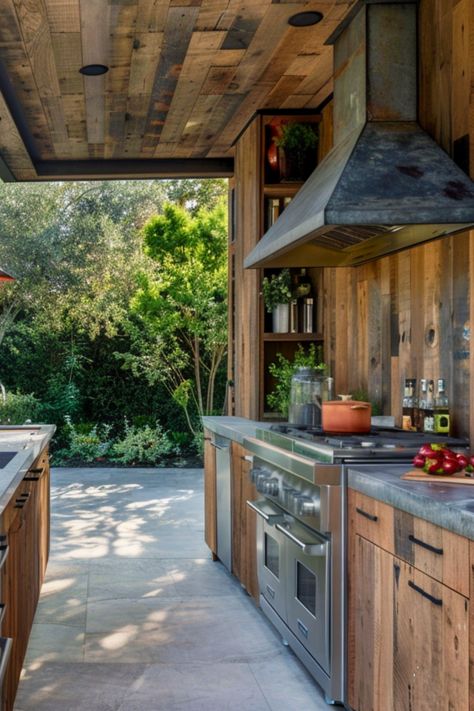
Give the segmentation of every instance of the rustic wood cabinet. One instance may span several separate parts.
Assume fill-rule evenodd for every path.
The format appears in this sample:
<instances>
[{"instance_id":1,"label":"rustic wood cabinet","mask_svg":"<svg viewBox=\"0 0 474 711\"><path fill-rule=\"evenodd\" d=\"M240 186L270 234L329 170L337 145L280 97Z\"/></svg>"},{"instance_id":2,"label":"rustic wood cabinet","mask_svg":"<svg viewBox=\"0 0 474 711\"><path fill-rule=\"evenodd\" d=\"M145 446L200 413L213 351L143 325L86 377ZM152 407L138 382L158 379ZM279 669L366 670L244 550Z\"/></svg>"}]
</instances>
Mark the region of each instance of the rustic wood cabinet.
<instances>
[{"instance_id":1,"label":"rustic wood cabinet","mask_svg":"<svg viewBox=\"0 0 474 711\"><path fill-rule=\"evenodd\" d=\"M1 626L1 635L12 639L12 650L3 685L3 702L5 711L12 710L32 624L45 574L49 553L50 527L50 476L48 452L46 448L32 466L18 487L2 515L2 527L9 549L1 573L1 601L4 606L4 615Z\"/></svg>"},{"instance_id":2,"label":"rustic wood cabinet","mask_svg":"<svg viewBox=\"0 0 474 711\"><path fill-rule=\"evenodd\" d=\"M205 430L204 435L204 520L205 524L204 529L204 533L205 541L212 553L214 559L217 559L217 504L216 481L216 454L215 449L212 444L210 431Z\"/></svg>"},{"instance_id":3,"label":"rustic wood cabinet","mask_svg":"<svg viewBox=\"0 0 474 711\"><path fill-rule=\"evenodd\" d=\"M248 452L237 442L231 441L231 504L232 526L232 572L239 580L248 593L258 604L259 592L257 574L256 547L256 514L247 505L247 500L254 500L258 495L255 487L249 477L249 470L251 466L251 459ZM213 559L217 561L217 536L216 463L215 450L211 443L210 433L205 431L205 470L204 474L205 518L205 540L213 555Z\"/></svg>"},{"instance_id":4,"label":"rustic wood cabinet","mask_svg":"<svg viewBox=\"0 0 474 711\"><path fill-rule=\"evenodd\" d=\"M348 698L350 706L357 711L442 711L450 709L469 710L469 614L469 541L461 537L349 489L349 623L348 646Z\"/></svg>"},{"instance_id":5,"label":"rustic wood cabinet","mask_svg":"<svg viewBox=\"0 0 474 711\"><path fill-rule=\"evenodd\" d=\"M248 454L244 448L236 442L232 442L232 571L247 591L258 603L259 593L257 574L256 545L256 513L247 506L247 500L255 500L258 495L254 484L250 481L249 474L251 463L248 458Z\"/></svg>"}]
</instances>

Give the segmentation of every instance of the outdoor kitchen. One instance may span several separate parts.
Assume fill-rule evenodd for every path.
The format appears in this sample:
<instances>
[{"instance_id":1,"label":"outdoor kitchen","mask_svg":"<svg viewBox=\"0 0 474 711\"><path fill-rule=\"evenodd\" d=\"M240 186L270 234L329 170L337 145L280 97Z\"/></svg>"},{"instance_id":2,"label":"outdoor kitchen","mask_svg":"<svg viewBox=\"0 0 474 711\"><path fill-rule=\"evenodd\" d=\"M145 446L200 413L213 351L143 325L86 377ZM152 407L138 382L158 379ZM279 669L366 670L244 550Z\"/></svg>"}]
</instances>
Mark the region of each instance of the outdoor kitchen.
<instances>
[{"instance_id":1,"label":"outdoor kitchen","mask_svg":"<svg viewBox=\"0 0 474 711\"><path fill-rule=\"evenodd\" d=\"M27 424L4 432L6 456L0 548L0 678L4 711L187 709L319 710L334 705L353 711L474 711L474 181L474 8L472 0L335 0L231 3L227 0L108 0L0 0L0 177L6 181L228 178L228 342L225 374L225 328L219 360L204 369L200 346L211 333L214 318L190 340L198 381L212 380L212 396L197 418L205 468L163 469L153 481L148 470L80 469L82 480L71 484L69 469L50 472L48 448L56 427ZM40 609L51 540L57 597ZM169 396L172 404L192 401L186 378ZM200 251L211 264L210 237L200 225ZM50 482L56 477L54 525L50 527ZM213 406L214 382L226 397L222 409ZM221 294L214 294L225 318L225 268ZM38 598L42 638L33 626ZM160 234L151 247L160 255Z\"/></svg>"},{"instance_id":2,"label":"outdoor kitchen","mask_svg":"<svg viewBox=\"0 0 474 711\"><path fill-rule=\"evenodd\" d=\"M473 436L469 290L472 254L473 185L466 174L419 125L427 89L420 83L419 14L417 4L368 3L349 15L328 41L334 45L334 99L319 115L318 165L295 194L270 185L268 164L274 160L267 138L278 133L281 117L262 111L237 141L234 201L235 223L230 245L232 352L229 374L233 417L206 417L206 540L212 552L236 576L325 693L326 703L341 703L351 709L472 709L474 689L469 664L472 627L473 494L469 444ZM261 175L263 195L280 198L278 219L273 219L274 204L263 208L263 234L259 233L259 204L248 202L249 188L238 173ZM249 146L262 146L262 164L249 172ZM283 383L281 367L293 363L292 378ZM258 332L261 344L248 348L248 336ZM251 244L248 231L253 219L256 240ZM302 115L284 121L305 121ZM332 140L326 144L330 123Z\"/></svg>"}]
</instances>

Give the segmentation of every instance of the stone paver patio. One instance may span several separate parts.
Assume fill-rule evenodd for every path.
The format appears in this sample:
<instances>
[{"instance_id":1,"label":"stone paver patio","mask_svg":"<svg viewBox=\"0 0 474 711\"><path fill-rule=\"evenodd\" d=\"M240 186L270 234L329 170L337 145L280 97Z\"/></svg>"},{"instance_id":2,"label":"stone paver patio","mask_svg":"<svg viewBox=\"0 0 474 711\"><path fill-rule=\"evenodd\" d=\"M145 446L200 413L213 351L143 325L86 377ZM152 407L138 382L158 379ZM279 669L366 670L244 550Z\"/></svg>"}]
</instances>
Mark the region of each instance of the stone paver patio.
<instances>
[{"instance_id":1,"label":"stone paver patio","mask_svg":"<svg viewBox=\"0 0 474 711\"><path fill-rule=\"evenodd\" d=\"M233 577L218 563L212 562L203 538L203 472L198 469L55 469L52 476L52 529L51 554L14 711L148 711L188 709L192 711L320 711L328 709L320 691L292 653L288 650Z\"/></svg>"}]
</instances>

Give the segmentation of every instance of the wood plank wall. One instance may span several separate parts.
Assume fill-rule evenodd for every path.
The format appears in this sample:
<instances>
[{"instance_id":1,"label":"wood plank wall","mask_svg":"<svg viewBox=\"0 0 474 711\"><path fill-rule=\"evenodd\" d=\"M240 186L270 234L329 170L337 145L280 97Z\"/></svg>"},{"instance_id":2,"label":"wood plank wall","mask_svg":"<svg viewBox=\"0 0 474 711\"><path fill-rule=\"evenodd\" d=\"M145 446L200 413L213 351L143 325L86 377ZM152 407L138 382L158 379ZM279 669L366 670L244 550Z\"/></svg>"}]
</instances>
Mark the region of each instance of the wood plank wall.
<instances>
[{"instance_id":1,"label":"wood plank wall","mask_svg":"<svg viewBox=\"0 0 474 711\"><path fill-rule=\"evenodd\" d=\"M236 222L235 259L235 299L233 319L234 344L235 352L234 381L235 415L257 419L259 411L259 335L260 331L259 316L259 269L243 270L243 260L256 244L260 236L261 168L261 119L259 116L246 130L237 144L235 154L235 212Z\"/></svg>"},{"instance_id":2,"label":"wood plank wall","mask_svg":"<svg viewBox=\"0 0 474 711\"><path fill-rule=\"evenodd\" d=\"M403 380L407 377L446 377L453 408L454 431L460 435L468 435L474 441L474 388L474 351L471 347L471 323L474 328L474 231L427 244L355 269L325 269L325 336L326 358L330 362L338 392L349 392L358 388L366 389L373 400L380 403L384 413L400 416ZM474 175L474 3L470 0L423 0L420 4L420 122L439 143Z\"/></svg>"}]
</instances>

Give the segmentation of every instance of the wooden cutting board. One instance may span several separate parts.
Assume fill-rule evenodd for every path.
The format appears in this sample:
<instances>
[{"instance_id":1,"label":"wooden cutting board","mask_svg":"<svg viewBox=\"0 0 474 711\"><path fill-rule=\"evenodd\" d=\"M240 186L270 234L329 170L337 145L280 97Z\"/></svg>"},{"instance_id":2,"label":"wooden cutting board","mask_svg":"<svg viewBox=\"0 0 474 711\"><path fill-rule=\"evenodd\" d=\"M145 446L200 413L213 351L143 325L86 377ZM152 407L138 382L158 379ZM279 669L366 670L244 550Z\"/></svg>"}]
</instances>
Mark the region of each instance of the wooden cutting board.
<instances>
[{"instance_id":1,"label":"wooden cutting board","mask_svg":"<svg viewBox=\"0 0 474 711\"><path fill-rule=\"evenodd\" d=\"M444 483L470 485L474 485L474 476L468 476L463 472L459 472L453 475L432 475L426 474L422 469L416 469L407 472L400 477L404 480L416 481L435 482Z\"/></svg>"}]
</instances>

